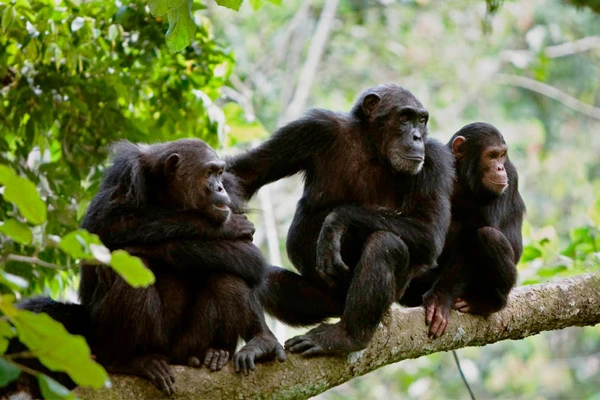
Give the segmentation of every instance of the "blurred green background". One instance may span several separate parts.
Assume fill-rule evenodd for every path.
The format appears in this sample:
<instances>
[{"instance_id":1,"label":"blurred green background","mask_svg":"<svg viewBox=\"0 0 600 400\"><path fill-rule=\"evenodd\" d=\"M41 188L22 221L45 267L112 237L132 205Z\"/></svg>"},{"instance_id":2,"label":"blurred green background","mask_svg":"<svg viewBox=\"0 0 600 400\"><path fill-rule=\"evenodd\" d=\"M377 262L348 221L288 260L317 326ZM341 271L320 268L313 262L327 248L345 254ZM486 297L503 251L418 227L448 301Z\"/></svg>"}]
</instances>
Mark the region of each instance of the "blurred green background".
<instances>
[{"instance_id":1,"label":"blurred green background","mask_svg":"<svg viewBox=\"0 0 600 400\"><path fill-rule=\"evenodd\" d=\"M411 90L431 112L430 135L444 142L463 125L478 120L494 124L503 132L520 175L520 189L528 208L524 230L525 252L519 268L521 284L529 284L597 270L600 258L600 14L559 0L504 1L493 13L484 0L459 1L426 0L326 1L245 2L238 13L209 1L192 3L196 28L191 46L172 54L164 40L182 27L170 26L166 18L152 16L143 1L6 0L0 1L0 162L35 184L48 212L42 222L26 217L27 199L2 196L0 218L17 222L0 227L0 291L20 297L40 293L73 300L78 282L76 256L60 246L61 238L75 229L97 187L106 163L107 145L120 138L149 143L186 137L200 137L216 147L221 155L232 154L259 143L283 123L298 117L310 106L347 111L358 94L375 83L394 82ZM600 327L552 331L531 338L458 351L466 376L478 398L600 399ZM322 394L319 399L431 399L468 397L450 353L440 353L386 367ZM300 176L267 186L251 204L257 229L255 239L273 263L291 267L285 255L285 236L303 186ZM297 332L274 322L274 329L281 340Z\"/></svg>"}]
</instances>

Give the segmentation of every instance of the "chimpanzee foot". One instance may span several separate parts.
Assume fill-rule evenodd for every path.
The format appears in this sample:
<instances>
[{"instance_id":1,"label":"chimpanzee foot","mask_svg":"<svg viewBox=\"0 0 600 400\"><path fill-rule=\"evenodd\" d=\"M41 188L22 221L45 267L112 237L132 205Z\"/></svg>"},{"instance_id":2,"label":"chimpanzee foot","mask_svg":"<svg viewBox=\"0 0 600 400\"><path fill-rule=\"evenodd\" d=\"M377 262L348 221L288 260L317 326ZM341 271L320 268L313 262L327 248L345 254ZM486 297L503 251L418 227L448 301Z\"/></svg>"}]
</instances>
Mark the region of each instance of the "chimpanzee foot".
<instances>
[{"instance_id":1,"label":"chimpanzee foot","mask_svg":"<svg viewBox=\"0 0 600 400\"><path fill-rule=\"evenodd\" d=\"M199 368L204 365L212 371L220 371L229 360L230 359L230 355L229 351L217 349L209 348L207 351L202 363L198 357L193 356L188 358L188 366L195 368Z\"/></svg>"},{"instance_id":2,"label":"chimpanzee foot","mask_svg":"<svg viewBox=\"0 0 600 400\"><path fill-rule=\"evenodd\" d=\"M454 303L452 307L453 309L458 311L462 313L470 313L471 311L471 307L469 303L463 299L461 298L457 298Z\"/></svg>"},{"instance_id":3,"label":"chimpanzee foot","mask_svg":"<svg viewBox=\"0 0 600 400\"><path fill-rule=\"evenodd\" d=\"M171 395L175 393L175 379L170 366L166 358L160 355L156 355L152 354L136 358L125 364L119 365L106 366L107 371L113 373L119 373L140 376L147 379L155 385L159 389L167 395Z\"/></svg>"},{"instance_id":4,"label":"chimpanzee foot","mask_svg":"<svg viewBox=\"0 0 600 400\"><path fill-rule=\"evenodd\" d=\"M234 355L234 361L235 371L244 373L244 375L248 375L250 370L255 370L255 361L264 361L276 358L280 363L286 360L285 350L273 335L269 333L264 333L255 336L243 347Z\"/></svg>"},{"instance_id":5,"label":"chimpanzee foot","mask_svg":"<svg viewBox=\"0 0 600 400\"><path fill-rule=\"evenodd\" d=\"M291 352L296 353L300 353L304 356L331 355L345 355L351 352L364 349L368 345L368 340L362 342L350 336L339 322L335 324L322 324L303 335L294 337L285 342L285 348Z\"/></svg>"}]
</instances>

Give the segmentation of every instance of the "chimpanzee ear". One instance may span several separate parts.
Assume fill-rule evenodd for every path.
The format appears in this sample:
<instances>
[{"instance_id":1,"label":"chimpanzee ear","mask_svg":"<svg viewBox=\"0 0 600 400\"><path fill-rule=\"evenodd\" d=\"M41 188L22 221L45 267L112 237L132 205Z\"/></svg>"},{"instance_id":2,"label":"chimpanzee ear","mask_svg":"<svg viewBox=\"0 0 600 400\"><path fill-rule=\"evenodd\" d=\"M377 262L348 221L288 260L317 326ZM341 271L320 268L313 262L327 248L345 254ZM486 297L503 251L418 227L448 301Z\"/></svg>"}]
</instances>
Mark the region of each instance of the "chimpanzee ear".
<instances>
[{"instance_id":1,"label":"chimpanzee ear","mask_svg":"<svg viewBox=\"0 0 600 400\"><path fill-rule=\"evenodd\" d=\"M170 177L174 176L177 170L177 167L180 161L180 155L177 153L172 153L167 159L164 166L164 170L165 176Z\"/></svg>"},{"instance_id":2,"label":"chimpanzee ear","mask_svg":"<svg viewBox=\"0 0 600 400\"><path fill-rule=\"evenodd\" d=\"M452 150L454 154L457 159L461 159L464 158L466 151L466 138L462 136L457 136L452 142Z\"/></svg>"},{"instance_id":3,"label":"chimpanzee ear","mask_svg":"<svg viewBox=\"0 0 600 400\"><path fill-rule=\"evenodd\" d=\"M379 103L380 102L380 98L377 94L373 93L371 93L364 98L362 104L362 108L363 112L367 117L371 117L373 113L373 112Z\"/></svg>"}]
</instances>

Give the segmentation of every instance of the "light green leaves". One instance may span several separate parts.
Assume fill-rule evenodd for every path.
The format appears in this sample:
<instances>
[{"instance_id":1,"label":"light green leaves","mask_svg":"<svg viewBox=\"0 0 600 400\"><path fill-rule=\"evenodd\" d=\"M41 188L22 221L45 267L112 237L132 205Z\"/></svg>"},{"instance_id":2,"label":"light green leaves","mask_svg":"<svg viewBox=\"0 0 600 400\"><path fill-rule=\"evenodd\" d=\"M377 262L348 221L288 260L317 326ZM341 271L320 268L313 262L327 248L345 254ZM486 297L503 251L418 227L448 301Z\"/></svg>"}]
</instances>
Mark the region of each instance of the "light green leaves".
<instances>
[{"instance_id":1,"label":"light green leaves","mask_svg":"<svg viewBox=\"0 0 600 400\"><path fill-rule=\"evenodd\" d=\"M4 194L4 200L15 203L21 214L31 223L39 225L46 221L47 214L45 205L40 196L34 183L23 177L17 175L8 167L4 165L0 165L0 184L5 185Z\"/></svg>"},{"instance_id":2,"label":"light green leaves","mask_svg":"<svg viewBox=\"0 0 600 400\"><path fill-rule=\"evenodd\" d=\"M145 287L155 282L154 274L147 268L139 258L129 255L125 250L117 250L112 253L112 256L110 262L111 267L124 278L127 283L133 287Z\"/></svg>"},{"instance_id":3,"label":"light green leaves","mask_svg":"<svg viewBox=\"0 0 600 400\"><path fill-rule=\"evenodd\" d=\"M64 371L79 385L99 388L103 386L108 378L104 369L91 358L91 352L83 336L69 334L62 324L52 319L46 314L37 314L29 311L16 309L12 304L13 300L12 296L0 296L0 311L9 319L16 329L19 340L47 367L54 371ZM50 387L52 383L45 382Z\"/></svg>"},{"instance_id":4,"label":"light green leaves","mask_svg":"<svg viewBox=\"0 0 600 400\"><path fill-rule=\"evenodd\" d=\"M14 329L6 320L0 320L0 354L4 354L8 347L10 339L16 336ZM0 387L2 386L0 383Z\"/></svg>"},{"instance_id":5,"label":"light green leaves","mask_svg":"<svg viewBox=\"0 0 600 400\"><path fill-rule=\"evenodd\" d=\"M45 399L69 400L76 399L75 395L66 388L56 381L46 375L42 374L37 375L40 391Z\"/></svg>"},{"instance_id":6,"label":"light green leaves","mask_svg":"<svg viewBox=\"0 0 600 400\"><path fill-rule=\"evenodd\" d=\"M153 15L158 16L168 15L169 28L166 34L166 42L171 52L177 52L185 48L190 42L194 36L196 25L192 13L192 0L150 0L149 7Z\"/></svg>"},{"instance_id":7,"label":"light green leaves","mask_svg":"<svg viewBox=\"0 0 600 400\"><path fill-rule=\"evenodd\" d=\"M216 3L222 6L238 11L240 7L243 2L243 0L216 0Z\"/></svg>"},{"instance_id":8,"label":"light green leaves","mask_svg":"<svg viewBox=\"0 0 600 400\"><path fill-rule=\"evenodd\" d=\"M127 283L134 287L145 287L155 282L154 274L147 268L139 258L131 256L125 250L117 250L111 253L101 242L98 236L90 233L86 230L80 229L64 236L59 244L59 248L72 257L87 260L96 260L104 264L110 265Z\"/></svg>"},{"instance_id":9,"label":"light green leaves","mask_svg":"<svg viewBox=\"0 0 600 400\"><path fill-rule=\"evenodd\" d=\"M8 236L15 241L22 244L27 244L31 243L33 239L33 235L31 231L28 226L18 221L13 219L9 219L0 226L0 231Z\"/></svg>"}]
</instances>

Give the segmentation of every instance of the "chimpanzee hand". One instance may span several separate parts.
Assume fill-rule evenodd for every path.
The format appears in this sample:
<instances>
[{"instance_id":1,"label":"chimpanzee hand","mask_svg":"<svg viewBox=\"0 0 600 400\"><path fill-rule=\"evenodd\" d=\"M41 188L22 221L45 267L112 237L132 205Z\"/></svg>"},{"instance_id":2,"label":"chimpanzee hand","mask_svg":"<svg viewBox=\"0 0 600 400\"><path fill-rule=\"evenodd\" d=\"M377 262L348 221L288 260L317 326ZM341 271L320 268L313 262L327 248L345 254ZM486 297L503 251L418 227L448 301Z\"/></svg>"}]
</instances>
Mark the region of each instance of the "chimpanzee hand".
<instances>
[{"instance_id":1,"label":"chimpanzee hand","mask_svg":"<svg viewBox=\"0 0 600 400\"><path fill-rule=\"evenodd\" d=\"M248 219L246 215L242 214L238 214L232 213L230 217L223 225L220 231L221 235L220 235L222 239L237 240L248 240L252 241L255 228L253 224Z\"/></svg>"},{"instance_id":2,"label":"chimpanzee hand","mask_svg":"<svg viewBox=\"0 0 600 400\"><path fill-rule=\"evenodd\" d=\"M449 316L453 301L452 297L435 292L433 288L427 292L423 297L424 306L426 311L426 323L429 327L429 335L434 338L440 337L445 331L449 322Z\"/></svg>"},{"instance_id":3,"label":"chimpanzee hand","mask_svg":"<svg viewBox=\"0 0 600 400\"><path fill-rule=\"evenodd\" d=\"M319 237L317 241L316 270L320 277L332 287L348 276L350 271L348 267L341 258L341 239L345 229L337 224L335 220L335 213L331 213L325 220L321 229Z\"/></svg>"},{"instance_id":4,"label":"chimpanzee hand","mask_svg":"<svg viewBox=\"0 0 600 400\"><path fill-rule=\"evenodd\" d=\"M280 362L284 362L286 358L285 350L275 337L270 334L259 334L253 338L242 348L234 355L234 361L235 371L244 373L244 375L248 375L250 370L255 370L255 361L271 360L271 359L275 358Z\"/></svg>"}]
</instances>

